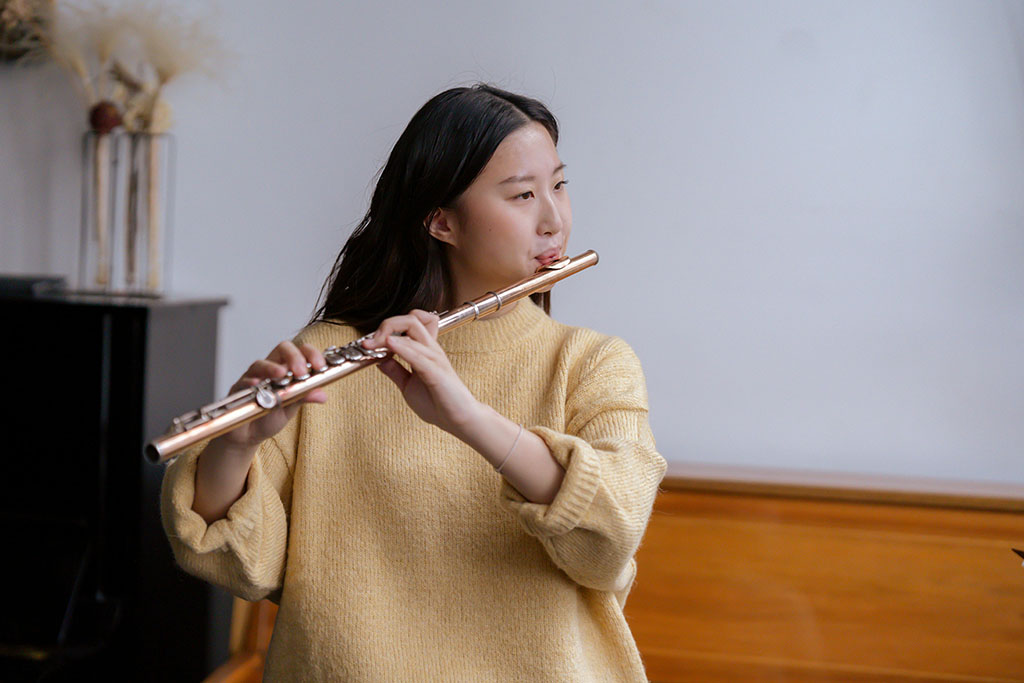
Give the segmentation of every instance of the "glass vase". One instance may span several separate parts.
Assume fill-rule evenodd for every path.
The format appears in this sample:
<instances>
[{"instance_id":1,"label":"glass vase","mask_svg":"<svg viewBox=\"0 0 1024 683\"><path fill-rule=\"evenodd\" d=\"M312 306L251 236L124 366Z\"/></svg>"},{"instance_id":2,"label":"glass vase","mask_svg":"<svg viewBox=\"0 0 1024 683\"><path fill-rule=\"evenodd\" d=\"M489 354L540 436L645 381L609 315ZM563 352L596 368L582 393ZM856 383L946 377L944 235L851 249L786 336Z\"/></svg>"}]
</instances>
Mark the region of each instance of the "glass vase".
<instances>
[{"instance_id":1,"label":"glass vase","mask_svg":"<svg viewBox=\"0 0 1024 683\"><path fill-rule=\"evenodd\" d=\"M83 137L83 188L79 286L82 290L133 296L161 296L169 291L175 151L173 137L167 134L113 132L101 135L91 131Z\"/></svg>"},{"instance_id":2,"label":"glass vase","mask_svg":"<svg viewBox=\"0 0 1024 683\"><path fill-rule=\"evenodd\" d=\"M154 295L166 294L170 286L170 266L174 168L174 138L167 134L131 133L128 137L128 165L124 196L125 200L123 258L123 287L127 292Z\"/></svg>"},{"instance_id":3,"label":"glass vase","mask_svg":"<svg viewBox=\"0 0 1024 683\"><path fill-rule=\"evenodd\" d=\"M115 245L118 220L116 215L119 204L119 189L122 151L124 147L125 136L117 132L102 134L90 132L83 136L82 209L78 285L83 290L105 292L113 291L117 284L115 273Z\"/></svg>"}]
</instances>

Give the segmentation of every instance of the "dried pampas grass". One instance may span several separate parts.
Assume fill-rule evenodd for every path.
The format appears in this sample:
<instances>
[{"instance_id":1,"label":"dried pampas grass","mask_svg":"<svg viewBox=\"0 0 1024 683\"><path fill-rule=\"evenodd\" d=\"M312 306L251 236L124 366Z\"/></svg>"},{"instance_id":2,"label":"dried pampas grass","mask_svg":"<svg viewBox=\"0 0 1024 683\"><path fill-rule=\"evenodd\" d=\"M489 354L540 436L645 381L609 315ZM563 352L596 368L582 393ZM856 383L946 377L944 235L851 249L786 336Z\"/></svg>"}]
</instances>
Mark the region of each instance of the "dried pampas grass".
<instances>
[{"instance_id":1,"label":"dried pampas grass","mask_svg":"<svg viewBox=\"0 0 1024 683\"><path fill-rule=\"evenodd\" d=\"M131 40L126 43L124 52L117 64L118 81L125 89L124 111L125 125L129 130L143 130L149 132L164 132L170 125L170 109L163 96L164 88L183 75L193 73L216 77L218 68L225 60L225 54L219 42L202 19L186 18L152 2L144 2L125 6L120 18L129 29Z\"/></svg>"},{"instance_id":2,"label":"dried pampas grass","mask_svg":"<svg viewBox=\"0 0 1024 683\"><path fill-rule=\"evenodd\" d=\"M52 4L53 0L0 0L0 61L22 58L26 53L39 48L44 6Z\"/></svg>"},{"instance_id":3,"label":"dried pampas grass","mask_svg":"<svg viewBox=\"0 0 1024 683\"><path fill-rule=\"evenodd\" d=\"M21 0L39 3L43 18L40 36L44 52L69 73L82 93L90 110L101 104L115 106L125 128L132 132L162 133L171 126L170 108L164 99L164 87L187 73L199 73L213 77L226 57L220 43L201 18L187 18L151 1L122 4L113 8L99 0L83 0L59 2L52 0Z\"/></svg>"},{"instance_id":4,"label":"dried pampas grass","mask_svg":"<svg viewBox=\"0 0 1024 683\"><path fill-rule=\"evenodd\" d=\"M69 73L87 102L93 154L88 155L94 185L87 190L92 200L90 241L98 254L92 285L105 289L111 286L114 271L108 255L119 214L109 200L117 184L110 174L118 143L109 133L121 125L132 135L127 137L127 204L123 216L126 243L126 287L156 292L163 286L161 250L165 228L164 162L169 157L161 139L171 124L171 110L164 97L165 86L191 72L214 76L225 56L220 44L202 19L189 19L149 0L119 3L114 8L99 0L18 0L42 3L39 55L46 54Z\"/></svg>"}]
</instances>

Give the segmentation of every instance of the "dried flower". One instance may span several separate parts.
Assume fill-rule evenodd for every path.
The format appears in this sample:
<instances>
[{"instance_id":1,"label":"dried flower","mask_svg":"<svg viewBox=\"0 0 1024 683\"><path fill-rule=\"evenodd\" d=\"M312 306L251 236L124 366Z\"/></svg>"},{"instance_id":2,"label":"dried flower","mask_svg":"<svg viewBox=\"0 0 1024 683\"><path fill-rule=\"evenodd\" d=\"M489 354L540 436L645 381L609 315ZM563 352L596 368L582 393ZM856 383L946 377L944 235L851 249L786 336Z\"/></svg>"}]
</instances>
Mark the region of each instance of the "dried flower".
<instances>
[{"instance_id":1,"label":"dried flower","mask_svg":"<svg viewBox=\"0 0 1024 683\"><path fill-rule=\"evenodd\" d=\"M93 130L102 135L106 134L122 124L122 119L119 111L116 105L112 102L105 100L94 105L89 112L89 121Z\"/></svg>"},{"instance_id":2,"label":"dried flower","mask_svg":"<svg viewBox=\"0 0 1024 683\"><path fill-rule=\"evenodd\" d=\"M170 107L163 99L163 89L171 81L186 73L197 72L213 75L217 64L223 60L223 52L218 41L200 19L189 20L149 1L125 4L113 9L99 0L55 3L51 0L47 3L41 35L45 51L72 76L84 95L92 115L94 106L104 101L104 116L98 118L106 125L115 120L107 104L118 109L116 119L131 131L156 133L165 131L170 125ZM45 0L18 0L22 2L45 2Z\"/></svg>"},{"instance_id":3,"label":"dried flower","mask_svg":"<svg viewBox=\"0 0 1024 683\"><path fill-rule=\"evenodd\" d=\"M217 40L209 31L203 21L196 19L192 20L170 13L167 9L147 3L126 8L125 19L133 28L140 41L142 49L161 87L180 75L190 72L202 72L214 76L216 64L222 56Z\"/></svg>"},{"instance_id":4,"label":"dried flower","mask_svg":"<svg viewBox=\"0 0 1024 683\"><path fill-rule=\"evenodd\" d=\"M114 64L115 78L125 87L124 114L125 126L130 130L162 132L169 128L171 120L170 109L163 97L164 86L186 73L203 73L209 76L215 75L217 65L223 62L224 54L219 42L207 27L208 23L198 19L187 19L151 2L141 2L123 7L122 19L129 28L133 39L134 60L130 50L125 50L125 58ZM134 70L129 68L129 63L138 65Z\"/></svg>"},{"instance_id":5,"label":"dried flower","mask_svg":"<svg viewBox=\"0 0 1024 683\"><path fill-rule=\"evenodd\" d=\"M0 59L14 59L22 56L28 52L39 47L41 24L45 5L49 4L54 0L0 0Z\"/></svg>"}]
</instances>

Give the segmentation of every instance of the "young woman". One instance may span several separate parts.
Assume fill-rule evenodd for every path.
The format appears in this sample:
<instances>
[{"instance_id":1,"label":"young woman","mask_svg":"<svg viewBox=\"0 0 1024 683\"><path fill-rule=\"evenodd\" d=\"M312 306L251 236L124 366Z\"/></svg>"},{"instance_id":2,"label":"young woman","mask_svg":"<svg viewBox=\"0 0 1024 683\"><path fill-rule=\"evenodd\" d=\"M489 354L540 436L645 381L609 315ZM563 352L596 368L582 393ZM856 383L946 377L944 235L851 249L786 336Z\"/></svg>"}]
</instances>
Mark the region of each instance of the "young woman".
<instances>
[{"instance_id":1,"label":"young woman","mask_svg":"<svg viewBox=\"0 0 1024 683\"><path fill-rule=\"evenodd\" d=\"M439 337L437 313L511 284L566 254L572 216L555 119L541 103L485 85L444 91L422 106L398 140L379 179L367 214L341 251L314 319L293 341L283 342L247 370L232 391L292 372L299 377L326 364L320 350L349 343L373 332L364 347L391 351L391 359L307 395L306 399L184 453L166 471L162 498L164 525L178 561L187 571L251 601L269 597L280 605L267 662L269 680L643 681L644 669L621 609L636 573L635 558L665 466L649 429L645 377L636 356L622 339L559 323L550 317L549 292L534 295Z\"/></svg>"}]
</instances>

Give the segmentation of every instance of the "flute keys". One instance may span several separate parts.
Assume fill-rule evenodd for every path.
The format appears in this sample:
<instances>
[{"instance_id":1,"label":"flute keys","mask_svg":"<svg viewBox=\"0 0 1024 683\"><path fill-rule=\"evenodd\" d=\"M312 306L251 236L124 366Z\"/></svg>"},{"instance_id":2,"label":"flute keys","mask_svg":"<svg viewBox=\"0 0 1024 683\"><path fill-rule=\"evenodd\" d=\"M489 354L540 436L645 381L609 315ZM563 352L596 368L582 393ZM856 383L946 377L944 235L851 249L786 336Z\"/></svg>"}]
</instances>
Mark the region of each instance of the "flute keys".
<instances>
[{"instance_id":1,"label":"flute keys","mask_svg":"<svg viewBox=\"0 0 1024 683\"><path fill-rule=\"evenodd\" d=\"M367 335L342 347L332 346L328 347L324 352L325 359L329 365L334 366L340 365L347 361L355 362L371 359L380 359L385 358L389 355L387 349L367 349L362 346L362 342L367 339L371 338L372 335Z\"/></svg>"},{"instance_id":2,"label":"flute keys","mask_svg":"<svg viewBox=\"0 0 1024 683\"><path fill-rule=\"evenodd\" d=\"M365 356L367 350L352 344L348 344L340 350L345 359L352 361L362 360Z\"/></svg>"},{"instance_id":3,"label":"flute keys","mask_svg":"<svg viewBox=\"0 0 1024 683\"><path fill-rule=\"evenodd\" d=\"M277 394L264 384L256 385L255 401L258 405L266 410L270 410L278 405L278 399Z\"/></svg>"},{"instance_id":4,"label":"flute keys","mask_svg":"<svg viewBox=\"0 0 1024 683\"><path fill-rule=\"evenodd\" d=\"M341 350L347 359L353 361L360 361L370 359L386 358L388 354L387 349L383 348L379 349L366 349L361 346L356 346L348 345Z\"/></svg>"},{"instance_id":5,"label":"flute keys","mask_svg":"<svg viewBox=\"0 0 1024 683\"><path fill-rule=\"evenodd\" d=\"M294 377L294 381L303 381L310 378L311 374L312 366L310 363L306 363L306 371L302 376Z\"/></svg>"},{"instance_id":6,"label":"flute keys","mask_svg":"<svg viewBox=\"0 0 1024 683\"><path fill-rule=\"evenodd\" d=\"M269 380L273 386L277 388L283 388L289 385L293 381L294 375L291 371L288 371L284 377Z\"/></svg>"}]
</instances>

